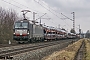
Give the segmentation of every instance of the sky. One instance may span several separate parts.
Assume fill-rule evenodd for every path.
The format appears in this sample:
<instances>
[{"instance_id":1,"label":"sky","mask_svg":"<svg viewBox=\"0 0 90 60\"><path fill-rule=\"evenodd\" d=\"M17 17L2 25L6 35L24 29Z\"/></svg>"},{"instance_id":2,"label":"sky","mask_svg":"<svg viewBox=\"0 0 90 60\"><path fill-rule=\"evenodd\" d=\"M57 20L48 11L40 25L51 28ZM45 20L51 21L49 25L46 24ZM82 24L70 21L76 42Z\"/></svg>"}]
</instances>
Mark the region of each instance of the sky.
<instances>
[{"instance_id":1,"label":"sky","mask_svg":"<svg viewBox=\"0 0 90 60\"><path fill-rule=\"evenodd\" d=\"M70 31L71 28L73 28L73 21L69 20L72 19L73 19L73 14L70 13L75 12L75 30L78 34L79 30L79 24L80 26L80 27L82 31L83 32L87 32L85 31L90 30L90 26L89 28L90 22L90 12L89 14L90 10L90 0L0 0L0 7L3 7L5 9L14 9L18 14L18 15L22 16L22 12L20 11L24 10L28 10L32 12L29 12L25 15L31 20L33 20L33 12L38 13L36 14L35 15L35 19L36 19L42 16L43 15L45 15L41 18L41 23L46 25L48 26L59 27L64 28L69 31ZM65 16L66 16L69 18L71 19L67 19ZM39 23L40 19L37 20ZM66 15L64 16L62 15ZM66 19L63 19L64 18Z\"/></svg>"}]
</instances>

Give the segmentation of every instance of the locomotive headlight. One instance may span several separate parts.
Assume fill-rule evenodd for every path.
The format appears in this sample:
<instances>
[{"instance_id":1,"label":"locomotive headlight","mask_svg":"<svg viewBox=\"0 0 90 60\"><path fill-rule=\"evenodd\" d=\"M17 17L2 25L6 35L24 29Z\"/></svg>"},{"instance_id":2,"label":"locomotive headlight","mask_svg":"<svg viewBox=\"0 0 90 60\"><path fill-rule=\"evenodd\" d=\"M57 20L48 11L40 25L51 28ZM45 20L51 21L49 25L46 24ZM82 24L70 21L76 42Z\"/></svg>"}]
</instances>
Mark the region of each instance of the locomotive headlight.
<instances>
[{"instance_id":1,"label":"locomotive headlight","mask_svg":"<svg viewBox=\"0 0 90 60\"><path fill-rule=\"evenodd\" d=\"M28 32L27 34L29 34Z\"/></svg>"},{"instance_id":2,"label":"locomotive headlight","mask_svg":"<svg viewBox=\"0 0 90 60\"><path fill-rule=\"evenodd\" d=\"M15 34L14 32L13 34Z\"/></svg>"}]
</instances>

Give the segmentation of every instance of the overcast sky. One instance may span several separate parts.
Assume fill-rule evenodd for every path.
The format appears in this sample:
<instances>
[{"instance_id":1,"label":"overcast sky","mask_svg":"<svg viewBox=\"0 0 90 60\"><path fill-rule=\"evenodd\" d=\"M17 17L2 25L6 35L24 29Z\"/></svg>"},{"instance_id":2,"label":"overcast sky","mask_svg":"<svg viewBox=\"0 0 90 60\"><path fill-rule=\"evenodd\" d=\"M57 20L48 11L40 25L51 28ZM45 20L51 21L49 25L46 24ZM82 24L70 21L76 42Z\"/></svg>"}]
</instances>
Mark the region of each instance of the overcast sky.
<instances>
[{"instance_id":1,"label":"overcast sky","mask_svg":"<svg viewBox=\"0 0 90 60\"><path fill-rule=\"evenodd\" d=\"M62 27L69 31L73 26L73 22L71 20L67 19L62 20L61 18L66 18L60 14L62 13L71 19L73 18L73 15L70 13L75 12L75 30L78 32L79 25L78 27L79 23L80 25L80 26L83 32L85 32L90 29L89 24L90 26L90 0L0 0L0 7L2 7L6 9L13 9L20 15L22 15L21 10L30 10L31 12L29 13L27 13L27 15L31 21L33 19L33 15L32 12L34 12L38 13L36 15L36 19L41 16L45 13L47 13L46 15L41 18L50 18L50 20L48 19L42 19L42 24L44 24L44 23L49 26L59 27L58 26L59 24L61 28ZM39 21L41 20L36 20Z\"/></svg>"}]
</instances>

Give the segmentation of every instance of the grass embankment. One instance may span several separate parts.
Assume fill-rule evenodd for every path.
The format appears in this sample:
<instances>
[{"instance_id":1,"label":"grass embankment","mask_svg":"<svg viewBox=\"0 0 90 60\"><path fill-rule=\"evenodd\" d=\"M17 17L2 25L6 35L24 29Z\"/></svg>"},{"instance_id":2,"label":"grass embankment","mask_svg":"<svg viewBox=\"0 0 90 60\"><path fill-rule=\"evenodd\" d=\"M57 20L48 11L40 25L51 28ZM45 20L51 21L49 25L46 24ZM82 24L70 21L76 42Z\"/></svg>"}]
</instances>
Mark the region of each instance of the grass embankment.
<instances>
[{"instance_id":1,"label":"grass embankment","mask_svg":"<svg viewBox=\"0 0 90 60\"><path fill-rule=\"evenodd\" d=\"M42 60L73 60L76 54L76 53L80 47L82 43L82 41L85 39L82 39L70 45L67 45L69 46L64 49L60 51L55 52L52 54L48 56L43 58Z\"/></svg>"},{"instance_id":2,"label":"grass embankment","mask_svg":"<svg viewBox=\"0 0 90 60\"><path fill-rule=\"evenodd\" d=\"M85 40L86 46L86 60L90 60L90 39L86 39L88 40Z\"/></svg>"}]
</instances>

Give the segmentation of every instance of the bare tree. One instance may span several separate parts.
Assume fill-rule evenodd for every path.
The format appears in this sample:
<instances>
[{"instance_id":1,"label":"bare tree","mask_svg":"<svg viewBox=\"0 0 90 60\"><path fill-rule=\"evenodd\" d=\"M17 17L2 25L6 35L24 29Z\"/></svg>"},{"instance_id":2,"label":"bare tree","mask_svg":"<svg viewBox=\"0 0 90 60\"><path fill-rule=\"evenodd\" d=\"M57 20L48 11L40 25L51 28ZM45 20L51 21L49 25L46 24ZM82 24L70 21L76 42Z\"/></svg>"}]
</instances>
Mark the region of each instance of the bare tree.
<instances>
[{"instance_id":1,"label":"bare tree","mask_svg":"<svg viewBox=\"0 0 90 60\"><path fill-rule=\"evenodd\" d=\"M7 43L9 41L7 40L12 40L13 32L13 27L14 21L18 19L17 13L13 10L12 9L6 10L1 7L0 8L0 42L2 43ZM1 41L2 41L3 42L1 42Z\"/></svg>"}]
</instances>

